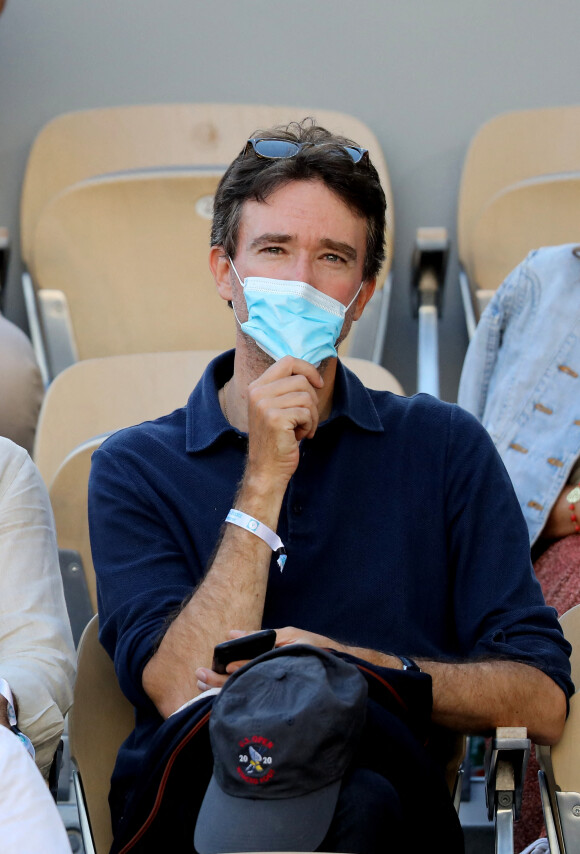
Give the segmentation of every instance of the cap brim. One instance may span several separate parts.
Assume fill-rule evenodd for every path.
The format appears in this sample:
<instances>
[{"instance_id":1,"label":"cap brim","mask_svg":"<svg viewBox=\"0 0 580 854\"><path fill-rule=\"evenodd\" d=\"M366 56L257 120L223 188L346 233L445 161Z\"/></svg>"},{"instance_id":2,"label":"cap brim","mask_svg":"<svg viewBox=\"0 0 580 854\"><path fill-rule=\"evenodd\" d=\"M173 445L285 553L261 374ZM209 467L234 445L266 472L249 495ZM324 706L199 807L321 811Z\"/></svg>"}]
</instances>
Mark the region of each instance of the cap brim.
<instances>
[{"instance_id":1,"label":"cap brim","mask_svg":"<svg viewBox=\"0 0 580 854\"><path fill-rule=\"evenodd\" d=\"M224 793L212 775L197 821L194 836L194 847L199 854L224 854L230 852L281 851L315 851L328 832L335 810L341 783L341 779L316 791L293 798L281 799L257 799L233 797Z\"/></svg>"}]
</instances>

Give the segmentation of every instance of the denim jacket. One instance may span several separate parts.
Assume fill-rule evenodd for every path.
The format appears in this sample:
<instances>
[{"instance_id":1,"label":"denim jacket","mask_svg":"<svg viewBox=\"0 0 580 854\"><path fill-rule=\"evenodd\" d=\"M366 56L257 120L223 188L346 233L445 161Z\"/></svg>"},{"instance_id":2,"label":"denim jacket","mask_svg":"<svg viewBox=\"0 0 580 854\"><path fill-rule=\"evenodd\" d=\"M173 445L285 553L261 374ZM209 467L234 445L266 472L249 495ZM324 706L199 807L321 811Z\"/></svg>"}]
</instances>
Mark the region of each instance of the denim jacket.
<instances>
[{"instance_id":1,"label":"denim jacket","mask_svg":"<svg viewBox=\"0 0 580 854\"><path fill-rule=\"evenodd\" d=\"M507 277L483 313L467 352L459 386L458 403L477 417L489 432L510 475L528 526L531 545L537 539L580 454L580 251L576 244L536 249Z\"/></svg>"}]
</instances>

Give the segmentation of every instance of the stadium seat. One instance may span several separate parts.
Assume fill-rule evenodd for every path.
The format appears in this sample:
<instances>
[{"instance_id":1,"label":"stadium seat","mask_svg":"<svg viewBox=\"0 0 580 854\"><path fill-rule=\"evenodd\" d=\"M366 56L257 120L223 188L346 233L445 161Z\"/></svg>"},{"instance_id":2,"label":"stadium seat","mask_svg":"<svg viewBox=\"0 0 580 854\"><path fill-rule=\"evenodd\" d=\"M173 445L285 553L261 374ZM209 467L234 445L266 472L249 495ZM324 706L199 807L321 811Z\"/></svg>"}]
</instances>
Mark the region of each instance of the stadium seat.
<instances>
[{"instance_id":1,"label":"stadium seat","mask_svg":"<svg viewBox=\"0 0 580 854\"><path fill-rule=\"evenodd\" d=\"M580 208L580 173L554 176L542 176L517 183L497 193L483 210L473 230L470 250L467 257L478 310L480 314L506 276L524 259L529 252L540 247L578 242L578 212Z\"/></svg>"},{"instance_id":2,"label":"stadium seat","mask_svg":"<svg viewBox=\"0 0 580 854\"><path fill-rule=\"evenodd\" d=\"M540 765L539 782L547 834L551 854L575 854L580 848L580 695L577 690L570 700L570 709L561 740L551 748L537 747L538 760ZM580 686L580 605L576 605L561 616L560 621L565 635L572 645L571 665L572 669L572 678L576 686Z\"/></svg>"},{"instance_id":3,"label":"stadium seat","mask_svg":"<svg viewBox=\"0 0 580 854\"><path fill-rule=\"evenodd\" d=\"M580 171L580 105L507 112L494 117L479 129L472 139L464 162L458 199L457 234L460 269L460 283L468 332L470 338L480 315L480 302L470 262L476 226L485 208L494 197L511 186L542 176L554 176ZM538 219L547 219L545 210L538 211ZM542 241L540 245L544 245L549 241Z\"/></svg>"}]
</instances>

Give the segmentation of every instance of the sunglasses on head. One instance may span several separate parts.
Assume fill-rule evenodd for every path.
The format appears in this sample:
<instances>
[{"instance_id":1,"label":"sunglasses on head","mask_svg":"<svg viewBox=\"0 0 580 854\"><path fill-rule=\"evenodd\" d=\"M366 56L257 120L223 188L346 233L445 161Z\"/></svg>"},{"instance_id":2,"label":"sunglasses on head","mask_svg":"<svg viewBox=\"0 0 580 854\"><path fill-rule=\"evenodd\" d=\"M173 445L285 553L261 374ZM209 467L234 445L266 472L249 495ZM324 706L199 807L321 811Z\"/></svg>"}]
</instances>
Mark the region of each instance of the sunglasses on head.
<instances>
[{"instance_id":1,"label":"sunglasses on head","mask_svg":"<svg viewBox=\"0 0 580 854\"><path fill-rule=\"evenodd\" d=\"M313 146L317 147L326 145L332 148L334 143L320 142L322 143L297 142L279 139L257 138L250 138L247 141L244 151L244 157L251 146L258 157L266 159L278 159L291 158L297 155L300 150L306 146ZM368 154L368 150L357 146L345 145L338 145L333 146L343 150L349 155L354 163L358 163Z\"/></svg>"}]
</instances>

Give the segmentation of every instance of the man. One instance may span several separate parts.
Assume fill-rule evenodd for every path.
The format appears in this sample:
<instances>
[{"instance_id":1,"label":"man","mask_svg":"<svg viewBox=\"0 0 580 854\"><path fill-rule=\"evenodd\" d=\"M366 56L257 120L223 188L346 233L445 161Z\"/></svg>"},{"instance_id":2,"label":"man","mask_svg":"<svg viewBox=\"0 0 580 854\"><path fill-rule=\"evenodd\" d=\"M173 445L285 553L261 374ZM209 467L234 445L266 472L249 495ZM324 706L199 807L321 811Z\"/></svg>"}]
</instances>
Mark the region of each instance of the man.
<instances>
[{"instance_id":1,"label":"man","mask_svg":"<svg viewBox=\"0 0 580 854\"><path fill-rule=\"evenodd\" d=\"M401 669L400 655L414 657L433 682L433 723L461 732L487 732L497 725L526 725L535 741L553 744L560 736L566 713L566 693L571 689L567 651L552 610L546 608L531 571L525 526L505 472L487 435L467 413L426 396L406 399L365 389L338 361L335 349L372 296L383 255L385 198L367 152L321 128L305 123L254 135L228 169L215 197L210 264L221 297L232 304L237 328L236 349L212 363L183 410L116 435L94 454L90 490L91 539L99 586L102 642L114 659L121 686L136 707L136 730L119 754L111 805L116 819L142 765L148 742L164 720L201 691L221 686L227 678L210 670L214 644L265 625L277 629L277 647L298 642L350 653L375 665Z\"/></svg>"}]
</instances>

